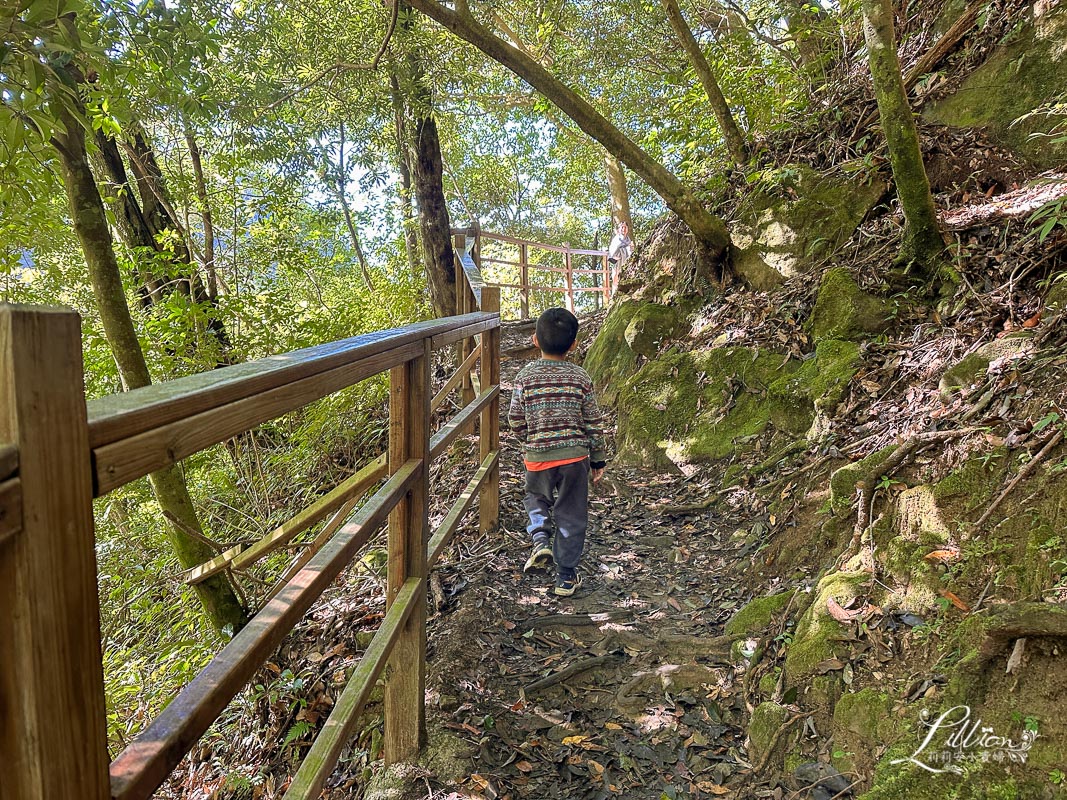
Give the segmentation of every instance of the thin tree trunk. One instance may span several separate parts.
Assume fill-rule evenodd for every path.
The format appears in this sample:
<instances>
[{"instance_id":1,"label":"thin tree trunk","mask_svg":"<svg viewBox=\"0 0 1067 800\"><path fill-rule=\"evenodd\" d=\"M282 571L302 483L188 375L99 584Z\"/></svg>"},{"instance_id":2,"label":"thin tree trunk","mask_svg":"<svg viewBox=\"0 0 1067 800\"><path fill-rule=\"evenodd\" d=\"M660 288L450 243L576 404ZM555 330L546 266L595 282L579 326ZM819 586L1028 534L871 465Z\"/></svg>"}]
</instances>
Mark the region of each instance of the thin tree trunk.
<instances>
[{"instance_id":1,"label":"thin tree trunk","mask_svg":"<svg viewBox=\"0 0 1067 800\"><path fill-rule=\"evenodd\" d=\"M401 180L398 200L405 244L405 252L411 272L417 275L419 271L418 252L418 221L413 209L412 199L413 192L410 163L408 152L409 145L406 127L402 95L394 67L390 74L390 94L395 120L395 130L398 168Z\"/></svg>"},{"instance_id":2,"label":"thin tree trunk","mask_svg":"<svg viewBox=\"0 0 1067 800\"><path fill-rule=\"evenodd\" d=\"M338 175L335 187L336 194L341 205L352 244L356 254L363 278L369 290L374 293L374 287L359 236L346 195L345 184L345 176L344 149L345 141L344 126L343 121L340 126L339 156Z\"/></svg>"},{"instance_id":3,"label":"thin tree trunk","mask_svg":"<svg viewBox=\"0 0 1067 800\"><path fill-rule=\"evenodd\" d=\"M456 272L450 220L443 185L444 167L437 125L433 115L430 94L424 84L424 69L415 51L409 48L403 60L404 75L400 85L406 92L405 105L411 133L411 150L410 163L415 200L418 210L420 234L432 305L436 316L443 317L454 314L456 309ZM410 34L415 18L408 3L401 3L400 31Z\"/></svg>"},{"instance_id":4,"label":"thin tree trunk","mask_svg":"<svg viewBox=\"0 0 1067 800\"><path fill-rule=\"evenodd\" d=\"M691 64L707 95L714 114L723 133L729 153L736 164L743 165L749 160L749 151L743 135L739 129L727 102L720 88L718 80L685 19L676 0L662 0L667 16L681 46L688 56Z\"/></svg>"},{"instance_id":5,"label":"thin tree trunk","mask_svg":"<svg viewBox=\"0 0 1067 800\"><path fill-rule=\"evenodd\" d=\"M215 241L213 217L209 200L203 168L201 152L191 127L186 122L184 133L193 169L199 208L202 221L204 238L203 264L207 278L207 295L214 304L218 297L217 278L215 268Z\"/></svg>"},{"instance_id":6,"label":"thin tree trunk","mask_svg":"<svg viewBox=\"0 0 1067 800\"><path fill-rule=\"evenodd\" d=\"M646 182L684 222L694 234L705 255L713 264L720 265L727 255L729 236L724 221L710 213L681 181L600 114L584 99L524 53L495 36L470 15L464 3L457 4L457 10L453 10L434 0L408 0L411 5L516 74L558 107L587 134L597 141Z\"/></svg>"},{"instance_id":7,"label":"thin tree trunk","mask_svg":"<svg viewBox=\"0 0 1067 800\"><path fill-rule=\"evenodd\" d=\"M605 165L612 210L613 228L620 223L625 223L628 231L632 237L633 229L624 168L620 161L609 154L605 154Z\"/></svg>"},{"instance_id":8,"label":"thin tree trunk","mask_svg":"<svg viewBox=\"0 0 1067 800\"><path fill-rule=\"evenodd\" d=\"M150 385L151 378L130 314L101 197L87 159L83 127L73 114L59 103L54 103L54 109L66 132L54 134L52 142L58 156L74 229L78 237L88 266L94 294L105 332L124 386L127 390ZM236 632L246 621L245 611L225 577L218 576L198 586L196 591L211 621L218 630ZM200 531L199 523L184 481L176 466L150 474L150 481L159 506L192 529ZM209 547L171 523L167 525L169 537L183 567L194 566L216 555ZM72 79L68 85L74 89L77 83Z\"/></svg>"},{"instance_id":9,"label":"thin tree trunk","mask_svg":"<svg viewBox=\"0 0 1067 800\"><path fill-rule=\"evenodd\" d=\"M893 175L905 220L905 236L898 263L915 263L921 268L924 278L931 278L942 258L945 246L921 153L916 125L903 82L894 35L892 0L862 0L864 29L877 104L888 146Z\"/></svg>"}]
</instances>

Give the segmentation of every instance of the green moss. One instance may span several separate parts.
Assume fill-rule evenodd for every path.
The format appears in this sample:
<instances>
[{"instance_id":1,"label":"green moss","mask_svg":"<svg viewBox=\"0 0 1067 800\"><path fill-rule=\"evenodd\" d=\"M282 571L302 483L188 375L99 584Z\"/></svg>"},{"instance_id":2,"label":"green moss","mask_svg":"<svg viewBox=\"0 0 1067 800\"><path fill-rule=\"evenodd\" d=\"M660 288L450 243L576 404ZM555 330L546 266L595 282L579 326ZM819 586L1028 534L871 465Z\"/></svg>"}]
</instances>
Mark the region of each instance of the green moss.
<instances>
[{"instance_id":1,"label":"green moss","mask_svg":"<svg viewBox=\"0 0 1067 800\"><path fill-rule=\"evenodd\" d=\"M776 703L768 701L761 704L754 709L748 725L749 745L748 755L751 762L756 763L760 762L773 744L776 751L784 752L787 748L781 738L776 744L772 742L775 735L781 726L789 717L790 713L788 709Z\"/></svg>"},{"instance_id":2,"label":"green moss","mask_svg":"<svg viewBox=\"0 0 1067 800\"><path fill-rule=\"evenodd\" d=\"M975 508L988 502L999 487L1009 464L1008 451L1007 447L1000 447L985 455L971 457L960 467L952 472L933 487L934 498L939 501L962 498L967 508Z\"/></svg>"},{"instance_id":3,"label":"green moss","mask_svg":"<svg viewBox=\"0 0 1067 800\"><path fill-rule=\"evenodd\" d=\"M1061 2L1033 21L1029 14L1025 16L1026 23L979 67L971 72L955 92L943 100L930 103L922 114L927 120L957 127L981 127L991 133L995 139L1042 167L1058 166L1067 155L1067 142L1055 142L1056 137L1047 135L1067 120L1067 116L1061 108L1057 113L1041 113L1040 109L1056 102L1064 91L1064 75L1067 71L1067 12Z\"/></svg>"},{"instance_id":4,"label":"green moss","mask_svg":"<svg viewBox=\"0 0 1067 800\"><path fill-rule=\"evenodd\" d=\"M857 369L860 358L860 347L857 343L833 339L818 342L814 357L809 359L791 376L781 378L770 385L771 418L775 425L782 430L796 434L805 433L811 426L816 410L833 412L842 398Z\"/></svg>"},{"instance_id":5,"label":"green moss","mask_svg":"<svg viewBox=\"0 0 1067 800\"><path fill-rule=\"evenodd\" d=\"M777 675L772 672L764 675L760 680L759 685L759 689L762 695L767 696L772 695L777 687Z\"/></svg>"},{"instance_id":6,"label":"green moss","mask_svg":"<svg viewBox=\"0 0 1067 800\"><path fill-rule=\"evenodd\" d=\"M733 636L745 637L761 631L769 626L775 614L784 609L794 595L794 590L788 591L753 599L732 616L724 628L726 634Z\"/></svg>"},{"instance_id":7,"label":"green moss","mask_svg":"<svg viewBox=\"0 0 1067 800\"><path fill-rule=\"evenodd\" d=\"M591 346L582 364L594 381L600 400L609 407L615 405L620 386L636 370L636 355L626 341L625 334L628 326L644 304L631 300L627 300L612 307L596 339Z\"/></svg>"},{"instance_id":8,"label":"green moss","mask_svg":"<svg viewBox=\"0 0 1067 800\"><path fill-rule=\"evenodd\" d=\"M678 310L673 307L650 303L640 307L632 317L625 329L623 339L635 355L654 357L659 353L664 342L678 335L684 326L684 322L680 319Z\"/></svg>"},{"instance_id":9,"label":"green moss","mask_svg":"<svg viewBox=\"0 0 1067 800\"><path fill-rule=\"evenodd\" d=\"M943 400L948 401L956 390L969 388L984 376L992 362L999 359L1015 359L1027 357L1035 350L1030 333L1025 334L1009 336L986 343L960 360L945 372L939 382L939 389Z\"/></svg>"},{"instance_id":10,"label":"green moss","mask_svg":"<svg viewBox=\"0 0 1067 800\"><path fill-rule=\"evenodd\" d=\"M710 462L733 454L736 444L763 434L769 422L769 407L763 397L769 384L783 374L790 374L798 365L778 354L741 348L717 348L705 351L667 354L647 363L619 390L617 405L619 414L619 459L624 463L665 466Z\"/></svg>"},{"instance_id":11,"label":"green moss","mask_svg":"<svg viewBox=\"0 0 1067 800\"><path fill-rule=\"evenodd\" d=\"M812 333L816 341L827 339L859 339L885 330L888 326L890 315L884 302L860 289L847 268L837 267L826 271L820 284L815 307L809 322Z\"/></svg>"},{"instance_id":12,"label":"green moss","mask_svg":"<svg viewBox=\"0 0 1067 800\"><path fill-rule=\"evenodd\" d=\"M790 685L796 685L815 674L820 663L835 656L836 641L845 631L841 624L831 617L828 610L828 601L831 597L843 606L856 597L872 578L868 572L833 572L824 576L818 583L813 601L798 623L794 638L787 651L785 666L787 680Z\"/></svg>"},{"instance_id":13,"label":"green moss","mask_svg":"<svg viewBox=\"0 0 1067 800\"><path fill-rule=\"evenodd\" d=\"M858 461L841 467L833 472L830 479L831 499L831 508L836 512L846 509L851 505L856 493L856 484L860 482L879 475L884 463L896 449L897 445L890 445Z\"/></svg>"}]
</instances>

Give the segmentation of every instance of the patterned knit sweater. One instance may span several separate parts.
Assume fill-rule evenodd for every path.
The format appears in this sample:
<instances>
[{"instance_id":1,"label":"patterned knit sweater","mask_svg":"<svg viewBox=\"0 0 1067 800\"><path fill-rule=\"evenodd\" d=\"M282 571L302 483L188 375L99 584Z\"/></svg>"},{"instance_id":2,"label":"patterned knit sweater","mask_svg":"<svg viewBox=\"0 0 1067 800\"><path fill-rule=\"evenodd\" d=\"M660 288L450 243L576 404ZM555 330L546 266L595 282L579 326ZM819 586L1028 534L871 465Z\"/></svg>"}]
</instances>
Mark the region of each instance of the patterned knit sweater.
<instances>
[{"instance_id":1,"label":"patterned knit sweater","mask_svg":"<svg viewBox=\"0 0 1067 800\"><path fill-rule=\"evenodd\" d=\"M540 462L561 460L589 455L592 463L606 461L605 421L596 401L591 379L584 369L567 361L540 359L525 366L517 376L509 410L509 426L523 445L526 460Z\"/></svg>"}]
</instances>

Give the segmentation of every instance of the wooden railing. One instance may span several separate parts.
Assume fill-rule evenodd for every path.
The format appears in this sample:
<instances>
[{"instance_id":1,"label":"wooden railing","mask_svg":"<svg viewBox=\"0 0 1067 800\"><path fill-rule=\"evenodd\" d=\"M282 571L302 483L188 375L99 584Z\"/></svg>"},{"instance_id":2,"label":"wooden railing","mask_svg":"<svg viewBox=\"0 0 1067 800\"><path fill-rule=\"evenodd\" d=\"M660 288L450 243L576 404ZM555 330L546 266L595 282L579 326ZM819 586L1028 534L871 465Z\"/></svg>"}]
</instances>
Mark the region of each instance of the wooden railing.
<instances>
[{"instance_id":1,"label":"wooden railing","mask_svg":"<svg viewBox=\"0 0 1067 800\"><path fill-rule=\"evenodd\" d=\"M618 275L609 259L607 250L575 248L534 242L514 237L484 232L476 226L452 230L457 258L462 254L469 256L480 275L492 272L498 275L511 275L513 280L486 280L483 284L501 288L505 299L509 292L517 294L519 319L529 319L534 302L542 292L549 296L562 294L563 305L572 312L589 311L608 306L617 287ZM595 268L580 268L582 262L595 264ZM542 306L559 305L555 300L548 300ZM535 282L530 277L539 273L543 279ZM534 308L534 315L543 309ZM557 265L550 262L553 257Z\"/></svg>"},{"instance_id":2,"label":"wooden railing","mask_svg":"<svg viewBox=\"0 0 1067 800\"><path fill-rule=\"evenodd\" d=\"M369 334L85 402L79 317L71 311L0 305L0 770L2 800L136 800L150 797L316 600L378 530L388 522L387 614L286 791L287 800L318 798L378 678L384 674L384 754L388 763L411 759L424 742L426 575L478 497L481 530L495 529L498 515L499 291L479 285L462 315ZM92 500L125 484L387 369L390 375L389 451L260 541L228 551L185 574L189 582L249 564L327 520L268 593L264 606L109 766L107 744ZM479 421L480 454L476 471L435 532L428 531L429 463ZM431 351L456 343L465 351L461 366L434 395L430 379ZM463 387L462 409L431 436L431 413L458 387Z\"/></svg>"}]
</instances>

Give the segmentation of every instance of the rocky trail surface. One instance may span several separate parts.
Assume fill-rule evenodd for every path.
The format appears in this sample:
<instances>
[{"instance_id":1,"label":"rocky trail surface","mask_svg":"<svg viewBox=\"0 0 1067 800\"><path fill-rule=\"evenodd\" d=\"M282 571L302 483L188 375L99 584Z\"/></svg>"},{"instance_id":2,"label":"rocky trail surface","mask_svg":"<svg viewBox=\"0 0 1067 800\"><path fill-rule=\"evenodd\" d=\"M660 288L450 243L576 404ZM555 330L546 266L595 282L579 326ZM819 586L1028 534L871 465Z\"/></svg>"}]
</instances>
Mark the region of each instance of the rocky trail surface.
<instances>
[{"instance_id":1,"label":"rocky trail surface","mask_svg":"<svg viewBox=\"0 0 1067 800\"><path fill-rule=\"evenodd\" d=\"M430 631L429 686L437 701L429 727L443 726L468 741L475 756L472 771L461 784L433 789L432 797L539 798L675 798L779 796L782 790L735 789L753 770L745 747L743 677L731 664L729 638L722 635L723 624L748 598L733 569L750 549L731 521L706 512L697 516L672 516L669 509L692 501L692 490L686 478L609 465L607 475L591 494L591 528L581 566L584 581L573 598L557 598L551 591L552 575L545 571L522 573L529 549L522 506L524 466L504 427L501 465L501 527L496 539L485 542L473 560L459 560L444 569L436 594L441 607ZM525 347L529 327L512 327L505 331L501 412L504 416L513 378L532 352Z\"/></svg>"}]
</instances>

